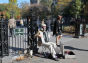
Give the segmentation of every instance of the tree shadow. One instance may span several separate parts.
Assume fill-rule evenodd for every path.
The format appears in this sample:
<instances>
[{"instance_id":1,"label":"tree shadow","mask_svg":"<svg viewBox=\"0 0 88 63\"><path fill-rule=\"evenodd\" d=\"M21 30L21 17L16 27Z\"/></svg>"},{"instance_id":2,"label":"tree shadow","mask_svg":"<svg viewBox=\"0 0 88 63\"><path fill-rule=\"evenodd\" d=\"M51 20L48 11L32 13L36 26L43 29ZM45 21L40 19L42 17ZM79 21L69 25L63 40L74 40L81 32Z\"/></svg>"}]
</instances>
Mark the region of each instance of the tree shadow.
<instances>
[{"instance_id":1,"label":"tree shadow","mask_svg":"<svg viewBox=\"0 0 88 63\"><path fill-rule=\"evenodd\" d=\"M14 50L12 51L17 51L22 50L23 52L24 48L21 48L13 47L8 48Z\"/></svg>"},{"instance_id":2,"label":"tree shadow","mask_svg":"<svg viewBox=\"0 0 88 63\"><path fill-rule=\"evenodd\" d=\"M75 50L84 51L88 51L88 50L77 48L70 46L64 46L65 49Z\"/></svg>"},{"instance_id":3,"label":"tree shadow","mask_svg":"<svg viewBox=\"0 0 88 63\"><path fill-rule=\"evenodd\" d=\"M63 35L63 37L72 38L74 37L71 35Z\"/></svg>"}]
</instances>

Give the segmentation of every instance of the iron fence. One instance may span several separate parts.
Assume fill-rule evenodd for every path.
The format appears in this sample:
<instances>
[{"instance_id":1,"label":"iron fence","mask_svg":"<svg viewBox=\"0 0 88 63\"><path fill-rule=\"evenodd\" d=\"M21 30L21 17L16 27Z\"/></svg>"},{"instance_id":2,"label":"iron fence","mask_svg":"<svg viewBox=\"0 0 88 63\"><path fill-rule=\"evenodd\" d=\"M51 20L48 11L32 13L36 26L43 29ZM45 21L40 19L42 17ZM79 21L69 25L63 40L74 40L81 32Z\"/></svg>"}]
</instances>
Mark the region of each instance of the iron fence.
<instances>
[{"instance_id":1,"label":"iron fence","mask_svg":"<svg viewBox=\"0 0 88 63\"><path fill-rule=\"evenodd\" d=\"M27 37L27 27L16 27L13 31L14 33L11 37L10 34L8 31L8 37L9 47L9 52L11 53L15 53L19 51L25 51L23 50L27 49L27 40L28 42ZM7 30L10 31L9 29Z\"/></svg>"},{"instance_id":2,"label":"iron fence","mask_svg":"<svg viewBox=\"0 0 88 63\"><path fill-rule=\"evenodd\" d=\"M28 33L27 30L27 26L22 26L24 27L18 26L20 27L16 26L17 27L13 29L13 33L11 37L10 33L10 29L8 27L8 20L1 19L0 22L0 56L2 56L2 57L10 54L11 53L15 53L19 51L23 51L22 52L26 49L27 49L28 45L28 40L27 36L28 38L27 33Z\"/></svg>"},{"instance_id":3,"label":"iron fence","mask_svg":"<svg viewBox=\"0 0 88 63\"><path fill-rule=\"evenodd\" d=\"M0 22L0 56L8 55L9 54L8 45L8 24L7 20L1 19Z\"/></svg>"}]
</instances>

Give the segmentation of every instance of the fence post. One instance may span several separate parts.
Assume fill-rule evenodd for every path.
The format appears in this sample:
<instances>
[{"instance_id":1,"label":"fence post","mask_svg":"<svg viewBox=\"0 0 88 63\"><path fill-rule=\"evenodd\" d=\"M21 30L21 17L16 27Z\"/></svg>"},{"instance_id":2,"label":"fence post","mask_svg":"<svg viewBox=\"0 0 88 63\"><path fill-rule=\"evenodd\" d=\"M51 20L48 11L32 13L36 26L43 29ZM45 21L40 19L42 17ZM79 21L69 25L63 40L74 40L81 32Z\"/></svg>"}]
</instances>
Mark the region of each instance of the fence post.
<instances>
[{"instance_id":1,"label":"fence post","mask_svg":"<svg viewBox=\"0 0 88 63\"><path fill-rule=\"evenodd\" d=\"M35 33L36 35L37 29L38 31L36 24L38 23L34 23L33 17L32 17L28 18L27 17L28 29L28 41L29 49L34 51L33 52L35 55L38 51L37 47L37 43L36 38L34 38ZM29 20L30 19L30 23Z\"/></svg>"},{"instance_id":2,"label":"fence post","mask_svg":"<svg viewBox=\"0 0 88 63\"><path fill-rule=\"evenodd\" d=\"M1 57L5 56L9 54L8 45L8 23L9 22L5 21L5 19L1 18L0 23L0 55Z\"/></svg>"}]
</instances>

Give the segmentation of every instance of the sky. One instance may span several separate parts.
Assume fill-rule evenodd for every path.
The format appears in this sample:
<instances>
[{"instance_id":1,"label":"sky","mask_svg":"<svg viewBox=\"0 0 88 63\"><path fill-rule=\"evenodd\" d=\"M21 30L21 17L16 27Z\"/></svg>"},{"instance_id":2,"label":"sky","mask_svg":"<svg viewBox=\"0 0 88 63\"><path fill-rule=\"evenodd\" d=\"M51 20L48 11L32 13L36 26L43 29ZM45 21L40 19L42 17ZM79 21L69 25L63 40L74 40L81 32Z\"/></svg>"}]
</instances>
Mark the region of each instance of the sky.
<instances>
[{"instance_id":1,"label":"sky","mask_svg":"<svg viewBox=\"0 0 88 63\"><path fill-rule=\"evenodd\" d=\"M18 0L17 2L18 4L25 1L30 3L30 0ZM0 0L0 3L8 3L9 0Z\"/></svg>"}]
</instances>

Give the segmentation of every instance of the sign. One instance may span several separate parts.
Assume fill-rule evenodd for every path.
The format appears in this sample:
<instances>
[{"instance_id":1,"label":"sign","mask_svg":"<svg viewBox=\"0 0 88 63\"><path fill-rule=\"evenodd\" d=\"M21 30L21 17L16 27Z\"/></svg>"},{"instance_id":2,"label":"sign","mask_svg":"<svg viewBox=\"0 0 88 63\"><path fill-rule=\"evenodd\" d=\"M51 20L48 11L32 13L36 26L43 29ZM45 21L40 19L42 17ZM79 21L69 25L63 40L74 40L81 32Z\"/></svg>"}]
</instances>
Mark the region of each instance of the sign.
<instances>
[{"instance_id":1,"label":"sign","mask_svg":"<svg viewBox=\"0 0 88 63\"><path fill-rule=\"evenodd\" d=\"M24 28L16 28L15 30L14 28L14 34L16 35L20 35L18 34L23 35L24 33Z\"/></svg>"}]
</instances>

